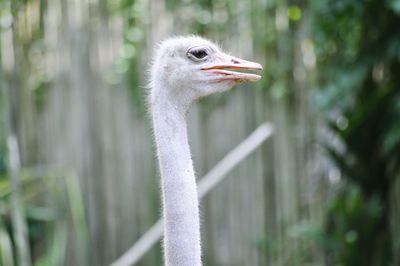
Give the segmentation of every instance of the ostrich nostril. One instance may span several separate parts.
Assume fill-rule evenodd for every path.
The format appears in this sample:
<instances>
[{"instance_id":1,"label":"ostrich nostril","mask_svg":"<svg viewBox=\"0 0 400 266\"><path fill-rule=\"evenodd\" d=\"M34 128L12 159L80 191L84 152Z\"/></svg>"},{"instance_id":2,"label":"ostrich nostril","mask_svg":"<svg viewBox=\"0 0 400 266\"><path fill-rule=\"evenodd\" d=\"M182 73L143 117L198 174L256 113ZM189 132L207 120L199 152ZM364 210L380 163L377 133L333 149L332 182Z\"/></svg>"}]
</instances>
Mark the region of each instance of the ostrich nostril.
<instances>
[{"instance_id":1,"label":"ostrich nostril","mask_svg":"<svg viewBox=\"0 0 400 266\"><path fill-rule=\"evenodd\" d=\"M240 62L239 61L235 59L231 59L231 62L234 64L240 64Z\"/></svg>"}]
</instances>

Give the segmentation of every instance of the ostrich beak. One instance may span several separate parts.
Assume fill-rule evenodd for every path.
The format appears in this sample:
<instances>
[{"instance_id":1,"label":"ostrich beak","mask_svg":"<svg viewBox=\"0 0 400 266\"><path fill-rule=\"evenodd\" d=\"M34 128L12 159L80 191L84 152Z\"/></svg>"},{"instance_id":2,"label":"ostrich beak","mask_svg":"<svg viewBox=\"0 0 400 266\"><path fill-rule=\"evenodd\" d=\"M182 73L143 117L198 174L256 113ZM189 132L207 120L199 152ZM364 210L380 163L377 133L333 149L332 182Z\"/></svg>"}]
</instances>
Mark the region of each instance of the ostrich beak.
<instances>
[{"instance_id":1,"label":"ostrich beak","mask_svg":"<svg viewBox=\"0 0 400 266\"><path fill-rule=\"evenodd\" d=\"M224 54L219 55L221 61L218 63L212 63L205 66L200 69L204 71L213 73L218 75L218 78L216 78L216 81L221 81L232 80L240 82L249 81L256 81L262 78L260 75L250 73L233 71L231 70L263 70L262 66L258 63L244 60L236 57L231 56Z\"/></svg>"}]
</instances>

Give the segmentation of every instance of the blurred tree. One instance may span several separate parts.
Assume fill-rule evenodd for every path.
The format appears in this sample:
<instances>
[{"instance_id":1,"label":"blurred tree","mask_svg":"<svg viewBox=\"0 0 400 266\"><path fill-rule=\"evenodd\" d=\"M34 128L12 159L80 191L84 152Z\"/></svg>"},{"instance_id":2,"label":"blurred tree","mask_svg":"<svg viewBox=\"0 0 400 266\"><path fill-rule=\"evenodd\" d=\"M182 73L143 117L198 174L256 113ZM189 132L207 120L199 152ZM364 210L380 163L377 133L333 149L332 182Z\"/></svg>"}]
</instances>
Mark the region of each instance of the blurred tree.
<instances>
[{"instance_id":1,"label":"blurred tree","mask_svg":"<svg viewBox=\"0 0 400 266\"><path fill-rule=\"evenodd\" d=\"M328 108L330 115L336 114L329 126L339 140L340 145L328 145L327 149L330 156L341 171L345 184L334 198L329 207L326 228L326 233L329 240L327 264L332 265L339 263L345 265L390 265L393 259L392 254L393 239L390 232L390 194L395 181L399 176L400 164L400 45L400 1L367 1L341 0L339 1L314 1L312 6L315 13L314 22L315 28L314 35L317 45L320 70L319 74L321 82L324 86L319 103Z\"/></svg>"}]
</instances>

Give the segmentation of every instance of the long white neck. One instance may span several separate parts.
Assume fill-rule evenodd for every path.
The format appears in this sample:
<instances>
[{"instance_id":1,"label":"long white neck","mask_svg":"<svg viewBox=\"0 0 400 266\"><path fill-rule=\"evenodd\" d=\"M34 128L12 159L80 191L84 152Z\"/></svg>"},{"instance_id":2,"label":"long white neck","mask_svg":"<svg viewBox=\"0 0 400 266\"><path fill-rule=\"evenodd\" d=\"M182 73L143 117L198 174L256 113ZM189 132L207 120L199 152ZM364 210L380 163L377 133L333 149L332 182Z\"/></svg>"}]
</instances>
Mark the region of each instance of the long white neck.
<instances>
[{"instance_id":1,"label":"long white neck","mask_svg":"<svg viewBox=\"0 0 400 266\"><path fill-rule=\"evenodd\" d=\"M195 176L194 174L187 134L186 115L186 110L180 108L172 102L165 98L156 100L152 104L152 112L155 137L160 168L163 203L164 233L164 253L166 266L201 266L200 226L199 223L199 210Z\"/></svg>"}]
</instances>

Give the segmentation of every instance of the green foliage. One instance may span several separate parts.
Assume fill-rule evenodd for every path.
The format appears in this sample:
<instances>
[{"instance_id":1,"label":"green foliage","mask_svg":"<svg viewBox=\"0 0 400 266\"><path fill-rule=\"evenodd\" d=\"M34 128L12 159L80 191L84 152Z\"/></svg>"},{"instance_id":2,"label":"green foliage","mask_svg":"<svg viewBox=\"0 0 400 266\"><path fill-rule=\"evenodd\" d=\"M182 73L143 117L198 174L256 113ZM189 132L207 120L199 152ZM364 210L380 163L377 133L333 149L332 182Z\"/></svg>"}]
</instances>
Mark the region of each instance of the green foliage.
<instances>
[{"instance_id":1,"label":"green foliage","mask_svg":"<svg viewBox=\"0 0 400 266\"><path fill-rule=\"evenodd\" d=\"M399 108L400 94L400 79L398 74L400 70L400 28L400 18L395 1L363 1L341 0L314 3L315 20L319 22L315 27L315 36L322 89L317 98L320 106L324 108L328 114L339 113L328 125L340 142L342 147L328 145L326 150L342 173L345 185L333 199L328 211L326 233L331 245L327 247L329 263L340 263L344 265L389 265L392 260L391 248L393 240L390 234L390 189L400 172L400 112ZM368 249L368 254L363 253Z\"/></svg>"},{"instance_id":2,"label":"green foliage","mask_svg":"<svg viewBox=\"0 0 400 266\"><path fill-rule=\"evenodd\" d=\"M293 21L297 21L301 19L302 14L301 10L298 6L294 5L290 6L289 6L287 10L287 15L289 19Z\"/></svg>"},{"instance_id":3,"label":"green foliage","mask_svg":"<svg viewBox=\"0 0 400 266\"><path fill-rule=\"evenodd\" d=\"M105 80L111 85L125 84L131 96L132 103L139 115L143 115L146 111L144 103L145 96L144 89L141 82L147 82L147 80L139 77L142 72L141 66L147 69L148 65L142 66L139 56L139 52L144 44L144 24L146 24L149 15L148 11L141 1L127 0L114 1L116 2L111 1L106 4L106 9L114 15L123 17L123 43L119 50L119 55L115 61L112 68L106 74Z\"/></svg>"},{"instance_id":4,"label":"green foliage","mask_svg":"<svg viewBox=\"0 0 400 266\"><path fill-rule=\"evenodd\" d=\"M13 248L11 238L8 231L3 222L0 225L0 259L1 265L14 265L14 259Z\"/></svg>"},{"instance_id":5,"label":"green foliage","mask_svg":"<svg viewBox=\"0 0 400 266\"><path fill-rule=\"evenodd\" d=\"M328 241L325 247L329 252L327 259L329 265L340 262L344 265L389 265L390 261L390 242L388 234L377 234L382 227L381 224L382 217L385 210L385 203L377 196L366 197L357 185L347 184L330 203L328 211L326 230L325 236ZM368 254L361 252L363 250L371 250Z\"/></svg>"},{"instance_id":6,"label":"green foliage","mask_svg":"<svg viewBox=\"0 0 400 266\"><path fill-rule=\"evenodd\" d=\"M73 248L71 249L80 265L86 265L88 256L87 230L83 206L83 202L77 177L74 175L66 175L54 173L50 175L34 176L24 173L22 176L22 193L25 215L28 227L28 234L34 266L64 265L67 248L67 246L72 244ZM0 265L14 265L16 250L14 236L14 232L11 225L10 194L10 185L8 179L3 179L0 183ZM74 236L73 240L67 236Z\"/></svg>"}]
</instances>

